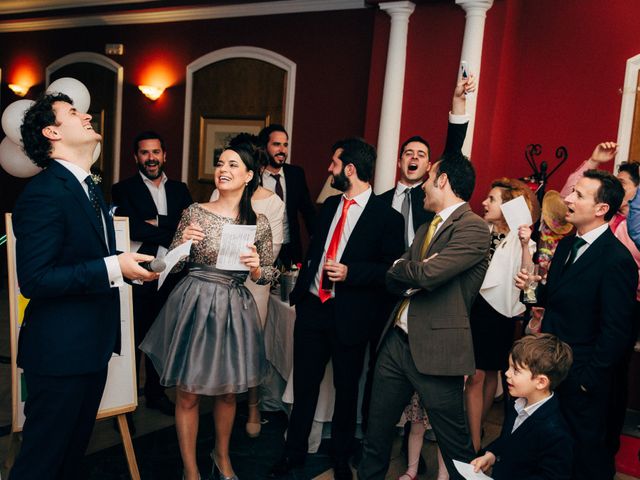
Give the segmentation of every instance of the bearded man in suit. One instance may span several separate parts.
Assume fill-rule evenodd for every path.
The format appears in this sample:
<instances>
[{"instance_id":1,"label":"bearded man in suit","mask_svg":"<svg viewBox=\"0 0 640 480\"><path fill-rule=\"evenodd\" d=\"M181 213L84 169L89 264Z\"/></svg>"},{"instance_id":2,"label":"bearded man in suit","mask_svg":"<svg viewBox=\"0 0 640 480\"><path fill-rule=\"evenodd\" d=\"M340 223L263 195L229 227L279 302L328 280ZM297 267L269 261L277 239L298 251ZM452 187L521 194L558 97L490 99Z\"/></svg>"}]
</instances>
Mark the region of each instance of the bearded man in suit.
<instances>
[{"instance_id":1,"label":"bearded man in suit","mask_svg":"<svg viewBox=\"0 0 640 480\"><path fill-rule=\"evenodd\" d=\"M165 143L160 135L152 131L145 131L137 135L133 143L133 153L139 173L112 186L112 199L116 207L116 215L129 217L131 250L157 257L164 257L173 239L182 213L193 201L185 183L169 179L163 171L167 160ZM133 285L133 304L135 336L137 342L141 342L163 306L169 294L177 282L179 275L170 275L159 291L157 287L157 281ZM167 415L174 415L175 406L165 394L152 362L145 356L145 369L146 379L144 387L146 407L156 409ZM136 365L139 365L140 350L136 348Z\"/></svg>"},{"instance_id":2,"label":"bearded man in suit","mask_svg":"<svg viewBox=\"0 0 640 480\"><path fill-rule=\"evenodd\" d=\"M384 276L390 265L403 251L402 216L374 195L370 183L376 157L375 149L360 139L352 138L336 142L328 171L333 177L332 186L345 194L327 198L319 215L307 258L291 296L291 303L296 306L296 320L294 334L294 402L288 429L284 455L269 473L278 478L304 462L320 386L328 360L332 359L336 394L332 428L334 479L339 480L352 480L352 473L348 462L353 446L357 413L358 385L371 328L384 313L387 295L384 288Z\"/></svg>"}]
</instances>

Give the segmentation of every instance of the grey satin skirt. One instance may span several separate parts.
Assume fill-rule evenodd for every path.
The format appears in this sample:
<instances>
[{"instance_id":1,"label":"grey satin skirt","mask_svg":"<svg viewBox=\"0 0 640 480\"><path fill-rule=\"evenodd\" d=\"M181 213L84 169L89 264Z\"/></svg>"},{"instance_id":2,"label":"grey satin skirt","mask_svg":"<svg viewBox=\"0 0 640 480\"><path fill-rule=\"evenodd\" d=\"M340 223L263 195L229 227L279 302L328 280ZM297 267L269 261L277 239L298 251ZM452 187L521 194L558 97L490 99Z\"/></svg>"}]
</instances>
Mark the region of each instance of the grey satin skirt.
<instances>
[{"instance_id":1,"label":"grey satin skirt","mask_svg":"<svg viewBox=\"0 0 640 480\"><path fill-rule=\"evenodd\" d=\"M262 329L259 314L253 298L244 285L247 273L222 271L206 265L190 264L188 274L175 288L141 344L140 348L152 361L164 386L176 386L187 392L205 395L220 395L230 393L240 393L261 383L266 374L266 362Z\"/></svg>"}]
</instances>

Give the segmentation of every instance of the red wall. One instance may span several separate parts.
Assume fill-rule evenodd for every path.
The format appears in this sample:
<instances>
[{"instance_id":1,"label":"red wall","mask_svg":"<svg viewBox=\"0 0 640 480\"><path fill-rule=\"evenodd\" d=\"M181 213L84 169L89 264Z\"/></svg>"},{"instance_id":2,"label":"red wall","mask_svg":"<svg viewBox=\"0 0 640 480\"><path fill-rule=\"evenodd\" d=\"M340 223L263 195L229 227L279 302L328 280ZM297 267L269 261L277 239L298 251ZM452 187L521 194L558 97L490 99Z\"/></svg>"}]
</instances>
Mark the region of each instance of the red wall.
<instances>
[{"instance_id":1,"label":"red wall","mask_svg":"<svg viewBox=\"0 0 640 480\"><path fill-rule=\"evenodd\" d=\"M121 177L133 173L129 142L140 129L155 128L168 137L169 173L174 179L180 175L184 105L184 76L186 64L213 50L236 45L252 45L276 51L298 63L292 149L292 162L305 166L313 195L317 194L326 176L330 144L339 137L361 135L376 144L389 30L389 15L371 9L325 13L284 15L164 24L99 27L54 31L1 34L0 66L3 70L2 109L16 99L5 87L24 60L40 67L40 85L30 91L31 98L42 89L44 67L63 55L80 50L103 52L105 42L124 42L126 55L115 58L125 68ZM635 20L640 12L640 4L634 0L535 0L497 0L487 14L483 59L472 158L479 174L473 205L478 206L492 179L500 175L521 176L530 173L522 155L527 144L534 142L544 145L543 158L554 164L553 152L559 144L568 147L569 160L551 180L551 187L558 188L571 170L590 153L597 141L616 138L626 59L640 52ZM401 139L417 133L430 139L435 157L442 151L448 112L460 54L465 21L464 11L451 1L419 3L410 18ZM151 103L136 90L147 73L159 66L173 75L175 83L157 103ZM0 173L0 188L5 195L6 175Z\"/></svg>"},{"instance_id":2,"label":"red wall","mask_svg":"<svg viewBox=\"0 0 640 480\"><path fill-rule=\"evenodd\" d=\"M11 82L20 66L27 60L38 75L38 84L31 89L27 98L35 98L44 88L44 71L48 64L69 53L80 51L103 53L105 43L124 43L125 56L112 58L124 67L124 91L122 125L121 179L135 172L130 145L137 132L152 128L167 137L168 176L180 178L182 154L186 66L201 56L218 49L241 45L255 46L274 51L294 61L297 68L291 161L305 167L312 195L317 196L326 178L331 145L339 138L352 135L363 135L364 130L374 13L373 9L333 12L268 16L160 24L81 28L50 31L0 34L0 62L4 85ZM156 103L149 102L137 89L152 71L161 71L170 77L173 84ZM1 207L3 212L10 210L21 184L4 173L0 174ZM1 103L2 109L17 99L6 87L2 89Z\"/></svg>"},{"instance_id":3,"label":"red wall","mask_svg":"<svg viewBox=\"0 0 640 480\"><path fill-rule=\"evenodd\" d=\"M472 203L476 208L486 194L491 180L499 176L524 176L530 172L523 155L526 145L539 142L543 147L543 156L553 167L555 147L564 145L568 148L569 159L550 181L550 188L560 188L569 173L588 156L598 142L617 138L617 132L626 60L640 52L636 20L640 12L640 4L634 0L535 0L496 0L487 15L472 157L479 177ZM401 140L417 132L431 141L435 156L441 152L446 131L446 118L460 55L464 25L464 11L451 3L418 4L410 19ZM381 12L376 15L365 135L374 142L377 137L389 26L389 16Z\"/></svg>"}]
</instances>

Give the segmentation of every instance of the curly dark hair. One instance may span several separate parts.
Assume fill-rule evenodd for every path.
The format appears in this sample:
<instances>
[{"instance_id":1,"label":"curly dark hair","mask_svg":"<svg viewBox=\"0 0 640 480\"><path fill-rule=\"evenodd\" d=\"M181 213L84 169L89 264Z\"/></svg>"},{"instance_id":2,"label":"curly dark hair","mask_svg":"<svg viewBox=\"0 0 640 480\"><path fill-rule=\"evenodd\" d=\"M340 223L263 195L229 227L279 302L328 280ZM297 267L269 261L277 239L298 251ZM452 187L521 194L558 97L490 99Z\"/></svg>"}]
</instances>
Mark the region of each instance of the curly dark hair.
<instances>
[{"instance_id":1,"label":"curly dark hair","mask_svg":"<svg viewBox=\"0 0 640 480\"><path fill-rule=\"evenodd\" d=\"M56 124L56 118L52 106L56 102L65 102L73 105L72 99L66 95L61 93L45 94L38 98L32 106L25 113L23 122L21 126L21 134L25 153L36 165L42 168L46 168L51 161L50 155L52 150L51 142L42 134L42 130L46 127Z\"/></svg>"}]
</instances>

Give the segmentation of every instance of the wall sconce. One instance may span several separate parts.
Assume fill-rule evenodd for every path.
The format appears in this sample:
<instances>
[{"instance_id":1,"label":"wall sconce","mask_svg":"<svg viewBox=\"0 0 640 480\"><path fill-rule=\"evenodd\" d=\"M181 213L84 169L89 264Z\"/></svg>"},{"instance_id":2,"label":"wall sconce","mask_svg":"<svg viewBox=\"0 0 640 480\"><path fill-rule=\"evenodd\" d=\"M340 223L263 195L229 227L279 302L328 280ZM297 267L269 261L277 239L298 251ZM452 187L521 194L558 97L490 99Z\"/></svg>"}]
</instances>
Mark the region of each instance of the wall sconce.
<instances>
[{"instance_id":1,"label":"wall sconce","mask_svg":"<svg viewBox=\"0 0 640 480\"><path fill-rule=\"evenodd\" d=\"M151 86L144 85L137 86L141 92L148 98L153 101L157 100L163 93L165 89L164 87Z\"/></svg>"},{"instance_id":2,"label":"wall sconce","mask_svg":"<svg viewBox=\"0 0 640 480\"><path fill-rule=\"evenodd\" d=\"M30 88L30 86L26 86L17 84L8 84L8 86L16 96L23 97L26 95Z\"/></svg>"}]
</instances>

